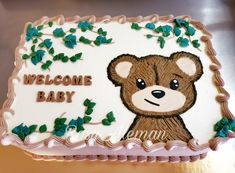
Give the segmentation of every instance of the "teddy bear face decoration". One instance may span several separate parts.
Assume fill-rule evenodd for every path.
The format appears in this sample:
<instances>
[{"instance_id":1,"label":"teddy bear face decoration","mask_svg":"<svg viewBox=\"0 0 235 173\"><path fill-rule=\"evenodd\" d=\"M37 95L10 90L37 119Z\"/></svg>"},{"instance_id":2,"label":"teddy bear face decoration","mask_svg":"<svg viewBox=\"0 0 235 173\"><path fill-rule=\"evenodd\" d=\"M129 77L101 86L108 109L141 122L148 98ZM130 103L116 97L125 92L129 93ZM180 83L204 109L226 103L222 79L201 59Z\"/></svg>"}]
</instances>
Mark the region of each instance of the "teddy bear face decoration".
<instances>
[{"instance_id":1,"label":"teddy bear face decoration","mask_svg":"<svg viewBox=\"0 0 235 173\"><path fill-rule=\"evenodd\" d=\"M121 97L123 102L129 110L139 115L154 116L171 116L180 114L192 107L195 102L197 93L194 84L194 82L200 78L203 73L200 59L195 55L185 52L177 52L168 57L157 55L151 55L139 58L133 55L124 54L117 57L108 65L108 75L110 80L117 86L121 86Z\"/></svg>"}]
</instances>

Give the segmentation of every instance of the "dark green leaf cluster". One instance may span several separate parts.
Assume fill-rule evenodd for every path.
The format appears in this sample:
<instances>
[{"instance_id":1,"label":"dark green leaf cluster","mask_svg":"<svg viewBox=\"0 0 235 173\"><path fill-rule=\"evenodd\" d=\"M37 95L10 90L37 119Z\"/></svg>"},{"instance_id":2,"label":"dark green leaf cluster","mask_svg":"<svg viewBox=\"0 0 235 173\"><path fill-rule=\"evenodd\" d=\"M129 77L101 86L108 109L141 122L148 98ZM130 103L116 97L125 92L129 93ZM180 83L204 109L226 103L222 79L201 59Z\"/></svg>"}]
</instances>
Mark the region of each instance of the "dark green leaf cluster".
<instances>
[{"instance_id":1,"label":"dark green leaf cluster","mask_svg":"<svg viewBox=\"0 0 235 173\"><path fill-rule=\"evenodd\" d=\"M111 124L111 123L115 121L115 118L113 112L112 111L110 112L105 116L107 117L102 120L102 124L106 126L110 126Z\"/></svg>"},{"instance_id":2,"label":"dark green leaf cluster","mask_svg":"<svg viewBox=\"0 0 235 173\"><path fill-rule=\"evenodd\" d=\"M74 55L71 57L66 56L64 53L60 53L56 55L55 55L53 59L53 61L59 61L59 60L65 63L69 61L70 59L71 62L75 62L80 59L81 59L82 53L78 53Z\"/></svg>"}]
</instances>

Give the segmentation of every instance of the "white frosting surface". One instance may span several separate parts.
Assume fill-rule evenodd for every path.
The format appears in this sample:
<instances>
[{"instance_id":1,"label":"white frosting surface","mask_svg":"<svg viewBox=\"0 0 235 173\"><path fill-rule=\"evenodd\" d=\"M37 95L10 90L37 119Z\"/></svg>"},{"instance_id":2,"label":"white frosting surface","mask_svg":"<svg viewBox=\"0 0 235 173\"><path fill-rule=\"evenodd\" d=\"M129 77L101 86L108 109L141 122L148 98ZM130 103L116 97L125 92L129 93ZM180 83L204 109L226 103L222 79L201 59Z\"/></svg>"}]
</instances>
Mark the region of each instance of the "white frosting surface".
<instances>
[{"instance_id":1,"label":"white frosting surface","mask_svg":"<svg viewBox=\"0 0 235 173\"><path fill-rule=\"evenodd\" d=\"M156 39L147 39L144 35L152 32L145 30L136 31L131 28L131 23L122 24L115 22L111 22L106 24L100 23L95 24L96 28L102 27L108 33L107 38L113 38L113 43L94 47L78 43L73 50L65 47L61 38L56 38L44 35L42 39L49 38L52 40L55 54L63 52L69 56L82 52L82 59L74 63L63 63L60 61L53 63L49 70L42 71L40 65L34 66L30 61L26 61L26 65L23 65L18 75L21 80L20 82L14 81L14 88L16 95L14 102L11 107L15 112L14 116L6 112L4 115L7 121L9 132L16 126L22 123L27 125L36 124L46 124L49 131L53 130L54 120L66 111L65 117L69 120L73 118L76 119L79 115L83 117L85 108L83 105L83 101L88 98L97 103L92 116L92 122L98 122L102 120L108 112L113 111L117 121L110 126L96 125L84 125L85 131L81 133L70 131L64 137L70 137L71 142L75 142L79 141L92 133L96 133L104 139L108 136L112 136L113 141L119 141L126 132L135 118L135 114L129 111L122 102L120 96L120 87L115 87L111 81L107 78L107 65L117 56L123 54L132 54L138 57L154 54L166 56L178 51L184 51L192 53L200 57L203 67L204 74L195 84L197 92L197 99L195 105L189 110L181 115L188 129L192 134L194 138L198 139L200 143L205 143L214 136L213 126L221 117L220 108L215 98L218 93L212 81L212 72L208 69L211 62L209 58L204 52L194 48L190 45L185 48L180 47L176 42L176 38L167 39L164 49L161 49ZM92 75L92 86L68 86L58 85L60 86L51 85L47 86L43 85L23 85L23 79L24 74L50 74L51 78L57 75ZM58 103L36 102L37 91L45 91L46 94L50 91L75 91L72 103ZM77 24L73 23L65 23L62 27L55 24L50 28L48 27L42 30L43 33L52 33L55 28L61 27L66 31L72 28L77 28ZM41 134L33 133L30 138L31 143L47 138L50 134ZM84 33L79 30L75 34L78 38L82 35L94 39L98 35L88 31ZM21 54L29 53L32 45L31 40L24 45L29 51L20 50ZM199 39L202 34L198 29L196 33L192 38ZM200 50L204 50L205 45L201 42ZM51 58L46 54L44 60ZM157 25L166 24L158 21ZM142 27L146 23L140 23Z\"/></svg>"}]
</instances>

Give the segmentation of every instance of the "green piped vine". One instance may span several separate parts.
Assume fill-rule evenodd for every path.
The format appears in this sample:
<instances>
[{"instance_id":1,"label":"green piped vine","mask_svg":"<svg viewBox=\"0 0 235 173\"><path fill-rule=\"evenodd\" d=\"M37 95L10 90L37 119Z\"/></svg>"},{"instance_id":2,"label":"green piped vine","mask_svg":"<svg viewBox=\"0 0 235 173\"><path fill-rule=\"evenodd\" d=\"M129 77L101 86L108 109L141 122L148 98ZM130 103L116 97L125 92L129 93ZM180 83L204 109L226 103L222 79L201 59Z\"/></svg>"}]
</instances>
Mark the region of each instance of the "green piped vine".
<instances>
[{"instance_id":1,"label":"green piped vine","mask_svg":"<svg viewBox=\"0 0 235 173\"><path fill-rule=\"evenodd\" d=\"M49 38L45 39L41 38L44 36L50 36L55 38L62 39L63 44L68 48L72 49L80 43L94 47L95 46L99 46L103 44L108 44L112 42L112 38L107 38L107 31L105 31L101 28L96 29L90 22L86 21L80 21L77 26L77 28L71 28L67 31L65 31L60 27L54 29L52 33L43 33L42 30L48 27L51 27L55 24L51 21L44 25L34 26L31 24L29 24L26 30L26 41L32 41L31 53L27 54L23 54L21 58L25 60L30 59L34 65L41 64L41 68L44 70L50 69L50 67L54 61L60 61L65 63L69 61L74 62L81 60L82 53L80 52L70 57L64 54L63 52L56 54L53 46L53 42ZM88 31L98 34L94 40L81 35L78 39L76 34L77 30L81 30L83 32L88 32ZM44 60L46 52L51 57L52 58L48 60Z\"/></svg>"},{"instance_id":2,"label":"green piped vine","mask_svg":"<svg viewBox=\"0 0 235 173\"><path fill-rule=\"evenodd\" d=\"M190 45L188 44L192 44L193 47L196 48L201 51L199 48L200 47L200 43L198 39L192 40L192 38L191 37L195 35L196 31L196 29L192 26L190 26L189 22L183 19L175 19L173 23L173 26L169 25L160 25L158 26L154 23L146 23L146 25L145 26L141 26L137 23L132 23L131 28L138 31L142 29L150 30L152 33L144 35L146 36L146 38L150 39L155 38L156 40L159 44L162 49L165 47L166 40L169 39L176 37L176 43L178 43L180 47L186 47Z\"/></svg>"},{"instance_id":3,"label":"green piped vine","mask_svg":"<svg viewBox=\"0 0 235 173\"><path fill-rule=\"evenodd\" d=\"M229 131L234 132L235 134L235 120L225 117L224 117L214 125L214 131L216 131L216 133L215 137L227 137L229 133Z\"/></svg>"},{"instance_id":4,"label":"green piped vine","mask_svg":"<svg viewBox=\"0 0 235 173\"><path fill-rule=\"evenodd\" d=\"M65 116L64 118L65 113L64 113L54 120L54 127L52 131L47 131L47 127L46 124L40 125L34 124L29 126L25 125L22 123L12 129L12 133L16 134L23 142L27 136L35 132L44 133L50 133L53 135L60 137L64 136L65 133L71 129L76 129L76 132L81 132L85 130L84 124L85 125L99 125L101 124L105 126L110 126L116 119L112 111L107 113L105 117L99 122L91 122L92 118L91 114L93 113L94 108L96 105L96 103L91 101L90 99L84 99L86 100L82 103L86 108L84 116L79 116L75 119L71 119L69 122Z\"/></svg>"}]
</instances>

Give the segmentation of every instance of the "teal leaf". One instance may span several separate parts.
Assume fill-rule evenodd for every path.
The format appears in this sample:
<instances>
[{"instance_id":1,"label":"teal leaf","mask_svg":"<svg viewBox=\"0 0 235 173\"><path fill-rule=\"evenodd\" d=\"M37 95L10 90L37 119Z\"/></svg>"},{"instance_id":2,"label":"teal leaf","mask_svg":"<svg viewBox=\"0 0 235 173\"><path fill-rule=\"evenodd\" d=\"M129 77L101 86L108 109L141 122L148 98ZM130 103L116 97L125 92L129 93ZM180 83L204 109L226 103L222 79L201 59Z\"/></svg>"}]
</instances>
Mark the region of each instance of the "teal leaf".
<instances>
[{"instance_id":1,"label":"teal leaf","mask_svg":"<svg viewBox=\"0 0 235 173\"><path fill-rule=\"evenodd\" d=\"M74 48L75 44L76 46L77 44L76 36L71 34L70 34L66 36L63 40L66 46L66 47L70 48Z\"/></svg>"},{"instance_id":2,"label":"teal leaf","mask_svg":"<svg viewBox=\"0 0 235 173\"><path fill-rule=\"evenodd\" d=\"M65 34L64 30L61 28L57 28L53 31L53 35L56 37L63 37Z\"/></svg>"},{"instance_id":3,"label":"teal leaf","mask_svg":"<svg viewBox=\"0 0 235 173\"><path fill-rule=\"evenodd\" d=\"M77 120L73 119L69 122L69 126L77 126Z\"/></svg>"},{"instance_id":4,"label":"teal leaf","mask_svg":"<svg viewBox=\"0 0 235 173\"><path fill-rule=\"evenodd\" d=\"M179 37L177 40L177 41L181 47L187 47L189 44L189 40L187 38Z\"/></svg>"},{"instance_id":5,"label":"teal leaf","mask_svg":"<svg viewBox=\"0 0 235 173\"><path fill-rule=\"evenodd\" d=\"M36 51L34 56L32 56L31 61L34 65L36 65L40 62L41 62L44 55L45 55L45 51L43 50L38 50Z\"/></svg>"},{"instance_id":6,"label":"teal leaf","mask_svg":"<svg viewBox=\"0 0 235 173\"><path fill-rule=\"evenodd\" d=\"M192 26L188 26L186 31L185 34L185 35L192 36L194 35L196 31Z\"/></svg>"},{"instance_id":7,"label":"teal leaf","mask_svg":"<svg viewBox=\"0 0 235 173\"><path fill-rule=\"evenodd\" d=\"M29 24L26 30L26 41L29 41L34 37L38 35L38 29L36 29L36 28L31 25L33 24Z\"/></svg>"},{"instance_id":8,"label":"teal leaf","mask_svg":"<svg viewBox=\"0 0 235 173\"><path fill-rule=\"evenodd\" d=\"M142 27L138 25L140 24L136 23L132 23L131 28L136 30L140 30Z\"/></svg>"},{"instance_id":9,"label":"teal leaf","mask_svg":"<svg viewBox=\"0 0 235 173\"><path fill-rule=\"evenodd\" d=\"M45 46L49 49L52 45L51 39L46 39L43 41L44 45Z\"/></svg>"},{"instance_id":10,"label":"teal leaf","mask_svg":"<svg viewBox=\"0 0 235 173\"><path fill-rule=\"evenodd\" d=\"M179 27L174 27L173 31L176 37L177 36L178 37L181 33L181 31Z\"/></svg>"},{"instance_id":11,"label":"teal leaf","mask_svg":"<svg viewBox=\"0 0 235 173\"><path fill-rule=\"evenodd\" d=\"M147 29L154 30L155 28L155 24L153 23L147 23L145 26L145 28L149 28Z\"/></svg>"},{"instance_id":12,"label":"teal leaf","mask_svg":"<svg viewBox=\"0 0 235 173\"><path fill-rule=\"evenodd\" d=\"M78 24L78 28L79 28L84 32L88 30L93 30L93 27L90 22L86 21L80 21Z\"/></svg>"},{"instance_id":13,"label":"teal leaf","mask_svg":"<svg viewBox=\"0 0 235 173\"><path fill-rule=\"evenodd\" d=\"M174 22L176 27L184 27L182 26L187 27L189 24L189 22L183 19L175 19Z\"/></svg>"},{"instance_id":14,"label":"teal leaf","mask_svg":"<svg viewBox=\"0 0 235 173\"><path fill-rule=\"evenodd\" d=\"M41 125L39 128L39 132L42 133L46 132L47 131L47 127L44 123L44 125Z\"/></svg>"}]
</instances>

